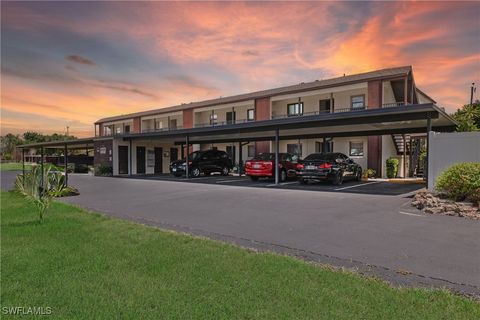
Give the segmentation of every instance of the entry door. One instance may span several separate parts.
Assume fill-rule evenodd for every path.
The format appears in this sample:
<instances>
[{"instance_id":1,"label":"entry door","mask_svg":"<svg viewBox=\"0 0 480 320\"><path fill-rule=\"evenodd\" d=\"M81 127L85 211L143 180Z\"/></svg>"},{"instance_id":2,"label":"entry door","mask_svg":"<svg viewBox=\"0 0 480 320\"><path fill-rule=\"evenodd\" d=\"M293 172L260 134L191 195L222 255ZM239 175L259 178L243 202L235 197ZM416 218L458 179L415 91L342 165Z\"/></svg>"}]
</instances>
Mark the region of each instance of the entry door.
<instances>
[{"instance_id":1,"label":"entry door","mask_svg":"<svg viewBox=\"0 0 480 320\"><path fill-rule=\"evenodd\" d=\"M326 99L324 100L320 100L319 103L319 109L320 113L330 113L331 111L330 99Z\"/></svg>"},{"instance_id":2,"label":"entry door","mask_svg":"<svg viewBox=\"0 0 480 320\"><path fill-rule=\"evenodd\" d=\"M118 146L118 156L119 170L119 174L127 174L129 173L128 164L129 160L128 153L128 146Z\"/></svg>"},{"instance_id":3,"label":"entry door","mask_svg":"<svg viewBox=\"0 0 480 320\"><path fill-rule=\"evenodd\" d=\"M154 172L155 174L159 174L163 173L163 148L159 147L155 147L154 149L155 157L155 161Z\"/></svg>"},{"instance_id":4,"label":"entry door","mask_svg":"<svg viewBox=\"0 0 480 320\"><path fill-rule=\"evenodd\" d=\"M228 155L231 159L233 163L235 163L236 157L236 150L235 146L227 146L226 149L226 151Z\"/></svg>"},{"instance_id":5,"label":"entry door","mask_svg":"<svg viewBox=\"0 0 480 320\"><path fill-rule=\"evenodd\" d=\"M170 148L170 160L171 162L179 160L178 159L178 149L176 148Z\"/></svg>"},{"instance_id":6,"label":"entry door","mask_svg":"<svg viewBox=\"0 0 480 320\"><path fill-rule=\"evenodd\" d=\"M137 146L136 149L136 160L137 174L145 174L146 172L146 149L145 147Z\"/></svg>"},{"instance_id":7,"label":"entry door","mask_svg":"<svg viewBox=\"0 0 480 320\"><path fill-rule=\"evenodd\" d=\"M235 112L233 111L231 112L227 112L226 114L226 118L227 124L234 124L235 122Z\"/></svg>"}]
</instances>

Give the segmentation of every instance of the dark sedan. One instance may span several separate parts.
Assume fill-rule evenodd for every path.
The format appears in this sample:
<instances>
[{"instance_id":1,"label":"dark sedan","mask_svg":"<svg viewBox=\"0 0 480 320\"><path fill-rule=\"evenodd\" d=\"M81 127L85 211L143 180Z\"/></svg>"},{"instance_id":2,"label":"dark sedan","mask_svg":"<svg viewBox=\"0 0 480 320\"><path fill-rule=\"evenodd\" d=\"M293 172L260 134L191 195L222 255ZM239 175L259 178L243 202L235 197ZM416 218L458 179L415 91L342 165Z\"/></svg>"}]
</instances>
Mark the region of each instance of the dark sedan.
<instances>
[{"instance_id":1,"label":"dark sedan","mask_svg":"<svg viewBox=\"0 0 480 320\"><path fill-rule=\"evenodd\" d=\"M344 179L348 179L360 181L362 176L362 167L345 155L341 153L315 153L309 155L297 165L297 175L299 178L300 183L306 184L310 181L331 181L334 185L339 185L343 183Z\"/></svg>"},{"instance_id":2,"label":"dark sedan","mask_svg":"<svg viewBox=\"0 0 480 320\"><path fill-rule=\"evenodd\" d=\"M233 163L227 153L223 151L212 149L214 150L198 151L193 152L189 156L189 175L192 177L198 177L203 173L206 175L216 172L220 173L225 176L229 174L230 171L233 167ZM186 170L186 159L174 161L170 164L170 171L174 176L179 177L185 174Z\"/></svg>"}]
</instances>

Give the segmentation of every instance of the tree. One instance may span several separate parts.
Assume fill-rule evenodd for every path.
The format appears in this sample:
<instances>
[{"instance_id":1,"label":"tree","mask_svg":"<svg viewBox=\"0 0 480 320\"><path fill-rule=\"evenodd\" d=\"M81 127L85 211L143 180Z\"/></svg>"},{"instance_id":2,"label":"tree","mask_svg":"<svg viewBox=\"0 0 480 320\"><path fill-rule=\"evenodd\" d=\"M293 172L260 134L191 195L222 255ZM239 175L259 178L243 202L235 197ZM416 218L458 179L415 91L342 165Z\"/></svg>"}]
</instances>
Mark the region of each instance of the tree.
<instances>
[{"instance_id":1,"label":"tree","mask_svg":"<svg viewBox=\"0 0 480 320\"><path fill-rule=\"evenodd\" d=\"M1 137L2 152L2 156L3 158L8 160L12 159L15 152L15 150L16 146L22 144L22 139L18 136L20 135L15 135L10 133L6 135Z\"/></svg>"},{"instance_id":2,"label":"tree","mask_svg":"<svg viewBox=\"0 0 480 320\"><path fill-rule=\"evenodd\" d=\"M480 102L478 99L475 103L471 104L464 105L462 108L457 110L452 116L458 123L457 127L457 131L461 132L472 131L480 131Z\"/></svg>"}]
</instances>

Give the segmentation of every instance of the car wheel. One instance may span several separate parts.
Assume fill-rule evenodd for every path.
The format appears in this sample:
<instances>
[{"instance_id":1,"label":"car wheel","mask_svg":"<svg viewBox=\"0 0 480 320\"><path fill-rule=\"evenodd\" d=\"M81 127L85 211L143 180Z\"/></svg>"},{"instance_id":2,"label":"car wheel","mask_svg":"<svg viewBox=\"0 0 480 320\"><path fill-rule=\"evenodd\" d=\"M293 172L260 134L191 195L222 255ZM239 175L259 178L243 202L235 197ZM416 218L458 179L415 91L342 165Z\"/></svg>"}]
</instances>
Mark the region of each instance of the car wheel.
<instances>
[{"instance_id":1,"label":"car wheel","mask_svg":"<svg viewBox=\"0 0 480 320\"><path fill-rule=\"evenodd\" d=\"M341 185L343 182L343 174L342 172L338 172L335 176L332 182L333 182L334 185Z\"/></svg>"},{"instance_id":2,"label":"car wheel","mask_svg":"<svg viewBox=\"0 0 480 320\"><path fill-rule=\"evenodd\" d=\"M308 180L306 179L300 178L299 180L300 184L304 184L304 185L308 184Z\"/></svg>"},{"instance_id":3,"label":"car wheel","mask_svg":"<svg viewBox=\"0 0 480 320\"><path fill-rule=\"evenodd\" d=\"M191 176L195 178L200 176L200 172L201 173L199 168L193 168L191 174Z\"/></svg>"},{"instance_id":4,"label":"car wheel","mask_svg":"<svg viewBox=\"0 0 480 320\"><path fill-rule=\"evenodd\" d=\"M228 176L229 172L229 168L227 167L223 167L222 170L222 175L224 176Z\"/></svg>"},{"instance_id":5,"label":"car wheel","mask_svg":"<svg viewBox=\"0 0 480 320\"><path fill-rule=\"evenodd\" d=\"M258 181L259 179L259 177L257 176L250 176L250 179L253 181Z\"/></svg>"},{"instance_id":6,"label":"car wheel","mask_svg":"<svg viewBox=\"0 0 480 320\"><path fill-rule=\"evenodd\" d=\"M287 174L285 170L281 170L280 173L280 182L283 182L287 180Z\"/></svg>"},{"instance_id":7,"label":"car wheel","mask_svg":"<svg viewBox=\"0 0 480 320\"><path fill-rule=\"evenodd\" d=\"M360 170L357 170L357 174L355 178L356 181L361 181L362 177L362 170L358 169Z\"/></svg>"}]
</instances>

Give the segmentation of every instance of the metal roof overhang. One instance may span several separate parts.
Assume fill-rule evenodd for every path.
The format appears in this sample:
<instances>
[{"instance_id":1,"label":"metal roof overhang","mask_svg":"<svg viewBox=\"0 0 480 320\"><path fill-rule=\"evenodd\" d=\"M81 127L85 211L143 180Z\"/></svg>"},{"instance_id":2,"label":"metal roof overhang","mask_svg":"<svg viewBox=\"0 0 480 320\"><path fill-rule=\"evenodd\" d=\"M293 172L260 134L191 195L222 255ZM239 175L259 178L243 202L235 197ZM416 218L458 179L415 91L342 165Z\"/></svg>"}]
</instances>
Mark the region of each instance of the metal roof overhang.
<instances>
[{"instance_id":1,"label":"metal roof overhang","mask_svg":"<svg viewBox=\"0 0 480 320\"><path fill-rule=\"evenodd\" d=\"M17 146L17 148L25 149L36 148L55 149L64 148L66 145L70 150L79 149L93 148L93 144L96 139L94 136L89 138L84 138L72 140L56 141L37 143L21 145Z\"/></svg>"},{"instance_id":2,"label":"metal roof overhang","mask_svg":"<svg viewBox=\"0 0 480 320\"><path fill-rule=\"evenodd\" d=\"M396 107L316 115L276 119L211 127L203 127L160 132L138 133L131 133L122 136L124 140L152 140L169 143L184 144L188 134L190 144L274 140L276 128L280 131L279 140L328 137L359 136L412 133L426 133L428 116L432 119L432 130L441 131L453 131L456 125L455 121L441 109L430 103Z\"/></svg>"}]
</instances>

